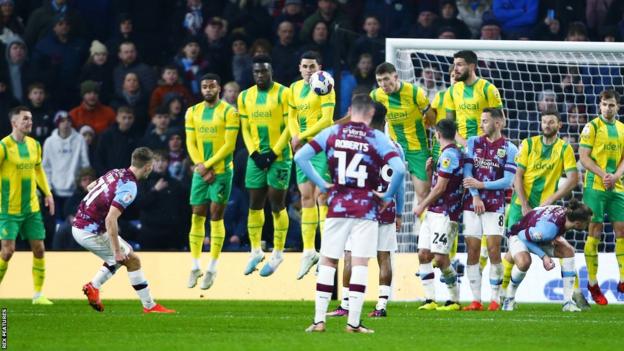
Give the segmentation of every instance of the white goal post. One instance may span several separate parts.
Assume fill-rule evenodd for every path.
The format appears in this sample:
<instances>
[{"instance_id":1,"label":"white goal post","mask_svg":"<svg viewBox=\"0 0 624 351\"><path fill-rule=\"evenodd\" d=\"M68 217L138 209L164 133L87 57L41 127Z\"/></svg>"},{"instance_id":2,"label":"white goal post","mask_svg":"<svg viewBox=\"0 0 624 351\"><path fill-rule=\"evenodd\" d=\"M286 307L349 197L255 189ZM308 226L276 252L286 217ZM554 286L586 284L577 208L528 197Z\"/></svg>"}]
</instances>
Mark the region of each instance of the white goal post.
<instances>
[{"instance_id":1,"label":"white goal post","mask_svg":"<svg viewBox=\"0 0 624 351\"><path fill-rule=\"evenodd\" d=\"M556 107L562 116L563 126L559 134L577 148L579 133L585 123L599 114L597 98L603 89L614 89L624 95L624 43L583 42L511 41L417 39L386 39L386 61L395 64L400 79L423 86L427 86L420 76L424 68L432 70L435 83L432 87L424 89L432 96L432 90L445 88L449 83L448 71L455 52L462 50L472 50L477 53L479 60L477 75L492 82L500 91L508 123L504 134L516 143L527 137L540 134L540 109ZM415 252L418 228L414 228L414 217L412 213L413 189L410 180L406 179L406 206L399 238L399 252ZM600 252L613 252L615 240L611 226L605 222L605 234L599 248ZM575 245L577 252L583 249L585 236L584 232L572 232L566 237ZM573 196L581 198L581 185L574 191ZM460 253L464 249L460 241Z\"/></svg>"}]
</instances>

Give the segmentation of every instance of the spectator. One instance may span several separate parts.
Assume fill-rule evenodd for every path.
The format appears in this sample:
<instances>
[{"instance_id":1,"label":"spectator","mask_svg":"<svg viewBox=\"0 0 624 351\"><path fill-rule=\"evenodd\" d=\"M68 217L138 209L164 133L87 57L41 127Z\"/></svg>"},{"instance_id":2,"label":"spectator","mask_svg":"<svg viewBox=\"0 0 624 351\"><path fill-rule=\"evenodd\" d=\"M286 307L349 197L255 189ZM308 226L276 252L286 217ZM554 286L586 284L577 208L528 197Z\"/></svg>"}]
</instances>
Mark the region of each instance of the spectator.
<instances>
[{"instance_id":1,"label":"spectator","mask_svg":"<svg viewBox=\"0 0 624 351\"><path fill-rule=\"evenodd\" d=\"M586 26L581 22L572 22L568 27L567 35L566 36L565 41L588 41L588 35Z\"/></svg>"},{"instance_id":2,"label":"spectator","mask_svg":"<svg viewBox=\"0 0 624 351\"><path fill-rule=\"evenodd\" d=\"M538 15L539 0L493 0L492 4L493 14L497 21L502 24L502 29L506 36L512 38L516 38L529 35L533 27L537 21Z\"/></svg>"},{"instance_id":3,"label":"spectator","mask_svg":"<svg viewBox=\"0 0 624 351\"><path fill-rule=\"evenodd\" d=\"M457 35L452 27L442 27L438 29L438 34L437 38L440 39L457 39Z\"/></svg>"},{"instance_id":4,"label":"spectator","mask_svg":"<svg viewBox=\"0 0 624 351\"><path fill-rule=\"evenodd\" d=\"M566 132L570 134L580 134L584 125L587 124L587 117L586 110L585 106L576 104L568 104L567 108L566 121Z\"/></svg>"},{"instance_id":5,"label":"spectator","mask_svg":"<svg viewBox=\"0 0 624 351\"><path fill-rule=\"evenodd\" d=\"M295 37L295 28L293 23L288 21L282 21L277 28L277 35L278 39L272 49L271 55L273 64L273 76L275 80L286 86L288 86L297 79L299 74L298 65L298 45L296 45L294 41Z\"/></svg>"},{"instance_id":6,"label":"spectator","mask_svg":"<svg viewBox=\"0 0 624 351\"><path fill-rule=\"evenodd\" d=\"M0 76L0 133L5 136L11 133L12 127L8 116L10 109L20 104L12 95L9 91L6 77Z\"/></svg>"},{"instance_id":7,"label":"spectator","mask_svg":"<svg viewBox=\"0 0 624 351\"><path fill-rule=\"evenodd\" d=\"M87 145L89 162L92 166L94 164L95 156L96 142L96 138L95 131L89 125L85 125L80 128L79 132L83 137Z\"/></svg>"},{"instance_id":8,"label":"spectator","mask_svg":"<svg viewBox=\"0 0 624 351\"><path fill-rule=\"evenodd\" d=\"M374 68L372 56L368 53L362 53L359 58L353 74L356 81L356 88L362 89L366 91L371 91L376 84L376 80L374 72Z\"/></svg>"},{"instance_id":9,"label":"spectator","mask_svg":"<svg viewBox=\"0 0 624 351\"><path fill-rule=\"evenodd\" d=\"M537 24L533 31L532 38L536 40L553 41L562 41L564 38L561 26L559 19L555 18L545 17L544 21Z\"/></svg>"},{"instance_id":10,"label":"spectator","mask_svg":"<svg viewBox=\"0 0 624 351\"><path fill-rule=\"evenodd\" d=\"M182 97L175 93L166 94L163 104L168 109L168 113L170 118L170 128L184 128L184 122L186 107L182 98Z\"/></svg>"},{"instance_id":11,"label":"spectator","mask_svg":"<svg viewBox=\"0 0 624 351\"><path fill-rule=\"evenodd\" d=\"M231 50L227 50L227 42L224 37L226 32L225 28L225 24L222 19L213 17L208 23L204 30L204 41L202 46L203 57L207 60L208 64L205 72L212 72L217 74L225 80L230 79L231 75L230 65L231 60L230 56ZM197 75L197 78L201 77L204 73ZM196 94L198 97L199 93Z\"/></svg>"},{"instance_id":12,"label":"spectator","mask_svg":"<svg viewBox=\"0 0 624 351\"><path fill-rule=\"evenodd\" d=\"M95 161L94 165L98 174L101 175L112 169L125 168L129 167L132 153L137 146L138 140L132 132L132 128L135 118L132 109L127 106L122 106L117 109L116 122L100 135L95 154Z\"/></svg>"},{"instance_id":13,"label":"spectator","mask_svg":"<svg viewBox=\"0 0 624 351\"><path fill-rule=\"evenodd\" d=\"M269 14L267 7L262 1L236 0L229 0L226 4L223 14L223 18L227 21L232 33L240 31L256 38L267 38L271 36L273 28L273 19Z\"/></svg>"},{"instance_id":14,"label":"spectator","mask_svg":"<svg viewBox=\"0 0 624 351\"><path fill-rule=\"evenodd\" d=\"M501 29L500 24L491 18L490 20L483 21L480 38L482 40L502 40Z\"/></svg>"},{"instance_id":15,"label":"spectator","mask_svg":"<svg viewBox=\"0 0 624 351\"><path fill-rule=\"evenodd\" d=\"M119 96L118 94L112 102L111 100L111 107L116 110L122 106L127 106L132 109L134 118L133 127L133 131L143 134L148 123L148 96L143 90L140 84L138 75L133 72L127 72L124 78L122 92Z\"/></svg>"},{"instance_id":16,"label":"spectator","mask_svg":"<svg viewBox=\"0 0 624 351\"><path fill-rule=\"evenodd\" d=\"M186 170L187 169L186 164L187 163L186 158L185 150L183 148L183 133L181 130L172 128L169 134L168 144L169 158L169 165L168 169L171 176L176 179L181 181L187 177Z\"/></svg>"},{"instance_id":17,"label":"spectator","mask_svg":"<svg viewBox=\"0 0 624 351\"><path fill-rule=\"evenodd\" d=\"M568 68L568 72L563 77L559 86L560 88L560 92L563 93L564 99L566 102L577 103L584 103L585 101L584 97L585 89L578 67L572 66Z\"/></svg>"},{"instance_id":18,"label":"spectator","mask_svg":"<svg viewBox=\"0 0 624 351\"><path fill-rule=\"evenodd\" d=\"M81 104L73 109L69 112L73 124L76 128L80 128L85 125L91 126L98 135L115 122L115 113L113 109L108 106L102 104L99 100L99 87L97 83L93 81L85 81L80 86L80 90L82 98Z\"/></svg>"},{"instance_id":19,"label":"spectator","mask_svg":"<svg viewBox=\"0 0 624 351\"><path fill-rule=\"evenodd\" d=\"M236 108L237 106L237 100L239 93L240 95L241 90L240 86L235 82L233 81L229 81L231 82L226 83L223 88L223 93L222 99L232 106Z\"/></svg>"},{"instance_id":20,"label":"spectator","mask_svg":"<svg viewBox=\"0 0 624 351\"><path fill-rule=\"evenodd\" d=\"M87 194L88 193L87 186L96 180L96 174L94 168L84 168L80 169L76 177L76 185L73 194L65 202L64 206L57 209L62 215L64 222L60 224L54 236L52 247L55 250L77 250L82 248L74 239L72 233L72 223L80 203Z\"/></svg>"},{"instance_id":21,"label":"spectator","mask_svg":"<svg viewBox=\"0 0 624 351\"><path fill-rule=\"evenodd\" d=\"M318 52L321 56L323 64L323 68L326 70L333 70L334 55L334 51L332 46L329 42L329 30L326 23L322 21L320 21L315 24L312 34L311 41L305 45L301 48L301 52L312 51Z\"/></svg>"},{"instance_id":22,"label":"spectator","mask_svg":"<svg viewBox=\"0 0 624 351\"><path fill-rule=\"evenodd\" d=\"M135 43L138 53L143 55L144 50L140 43L142 42L134 30L134 26L130 15L126 13L122 13L118 15L117 29L106 43L107 51L113 53L118 51L121 44L125 42L130 42ZM113 55L109 59L112 65L116 65L119 59Z\"/></svg>"},{"instance_id":23,"label":"spectator","mask_svg":"<svg viewBox=\"0 0 624 351\"><path fill-rule=\"evenodd\" d=\"M26 106L31 110L32 116L32 130L30 136L34 138L42 145L52 132L54 125L53 120L54 115L52 109L46 99L46 92L42 83L34 83L28 86Z\"/></svg>"},{"instance_id":24,"label":"spectator","mask_svg":"<svg viewBox=\"0 0 624 351\"><path fill-rule=\"evenodd\" d=\"M483 15L490 10L491 0L457 0L457 7L459 15L458 19L464 22L468 27L472 34L473 38L479 38L483 20Z\"/></svg>"},{"instance_id":25,"label":"spectator","mask_svg":"<svg viewBox=\"0 0 624 351\"><path fill-rule=\"evenodd\" d=\"M248 51L247 36L237 33L232 36L231 42L232 58L231 67L232 71L231 74L236 82L244 89L250 87L252 82L252 59Z\"/></svg>"},{"instance_id":26,"label":"spectator","mask_svg":"<svg viewBox=\"0 0 624 351\"><path fill-rule=\"evenodd\" d=\"M112 73L113 67L110 61L107 48L99 40L94 40L91 45L90 50L90 55L86 63L82 68L79 80L82 82L88 80L98 83L100 90L100 98L103 103L108 103L113 95L113 90Z\"/></svg>"},{"instance_id":27,"label":"spectator","mask_svg":"<svg viewBox=\"0 0 624 351\"><path fill-rule=\"evenodd\" d=\"M181 250L189 238L181 233L188 233L190 208L186 205L188 197L184 188L178 180L171 177L168 172L168 153L164 150L158 150L154 152L153 171L145 181L140 183L137 203L140 209L140 218L141 226L138 241L143 250Z\"/></svg>"},{"instance_id":28,"label":"spectator","mask_svg":"<svg viewBox=\"0 0 624 351\"><path fill-rule=\"evenodd\" d=\"M201 49L198 41L196 37L188 37L184 43L178 55L174 59L175 64L180 72L182 72L182 79L184 84L194 97L197 97L201 95L199 78L208 71L209 63L201 57Z\"/></svg>"},{"instance_id":29,"label":"spectator","mask_svg":"<svg viewBox=\"0 0 624 351\"><path fill-rule=\"evenodd\" d=\"M249 207L248 202L248 196L242 189L235 185L233 185L231 191L230 197L228 200L226 209L224 215L224 223L226 231L226 235L224 243L223 251L241 251L244 242L248 242L247 227L246 219L248 215L248 211Z\"/></svg>"},{"instance_id":30,"label":"spectator","mask_svg":"<svg viewBox=\"0 0 624 351\"><path fill-rule=\"evenodd\" d=\"M26 102L26 89L30 83L34 82L35 78L29 63L27 49L25 44L19 37L15 36L7 43L5 55L7 63L8 72L7 73L9 85L14 98L22 103Z\"/></svg>"},{"instance_id":31,"label":"spectator","mask_svg":"<svg viewBox=\"0 0 624 351\"><path fill-rule=\"evenodd\" d=\"M57 128L53 131L51 136L46 139L43 145L42 165L48 179L54 198L55 205L62 209L65 201L69 199L75 191L76 181L76 175L80 169L90 166L87 144L84 139L77 131L72 128L71 119L66 111L61 110L56 113L54 121ZM61 220L61 211L58 211L57 216Z\"/></svg>"},{"instance_id":32,"label":"spectator","mask_svg":"<svg viewBox=\"0 0 624 351\"><path fill-rule=\"evenodd\" d=\"M176 93L180 95L185 99L186 105L192 104L195 100L188 89L182 84L180 82L178 71L176 66L172 65L167 65L162 69L161 78L156 89L152 93L149 103L149 115L153 116L157 108L162 105L165 96L169 93Z\"/></svg>"},{"instance_id":33,"label":"spectator","mask_svg":"<svg viewBox=\"0 0 624 351\"><path fill-rule=\"evenodd\" d=\"M435 38L437 35L437 27L435 23L436 17L434 10L424 5L417 17L416 23L411 27L410 32L410 37L419 38Z\"/></svg>"},{"instance_id":34,"label":"spectator","mask_svg":"<svg viewBox=\"0 0 624 351\"><path fill-rule=\"evenodd\" d=\"M600 33L606 23L610 8L615 1L613 0L587 0L587 3L585 9L587 28L594 34Z\"/></svg>"},{"instance_id":35,"label":"spectator","mask_svg":"<svg viewBox=\"0 0 624 351\"><path fill-rule=\"evenodd\" d=\"M84 59L85 49L84 41L79 37L70 36L71 25L66 15L59 15L54 22L53 31L38 41L34 48L32 59L38 73L45 76L45 82L54 101L57 106L71 106L75 101L75 97L79 95L77 93L78 80L80 72L80 66Z\"/></svg>"},{"instance_id":36,"label":"spectator","mask_svg":"<svg viewBox=\"0 0 624 351\"><path fill-rule=\"evenodd\" d=\"M263 38L259 38L254 41L251 46L249 50L249 54L253 57L258 56L270 56L272 48L271 43L267 40Z\"/></svg>"},{"instance_id":37,"label":"spectator","mask_svg":"<svg viewBox=\"0 0 624 351\"><path fill-rule=\"evenodd\" d=\"M211 9L203 4L201 0L186 0L184 5L178 8L176 12L173 14L172 19L171 32L175 34L171 36L176 46L184 37L191 36L195 36L199 35L205 26L205 22L209 19Z\"/></svg>"},{"instance_id":38,"label":"spectator","mask_svg":"<svg viewBox=\"0 0 624 351\"><path fill-rule=\"evenodd\" d=\"M298 34L302 29L305 18L303 10L302 0L286 0L282 13L275 19L274 23L278 25L275 27L277 27L284 22L288 22L292 24L294 30L293 35Z\"/></svg>"},{"instance_id":39,"label":"spectator","mask_svg":"<svg viewBox=\"0 0 624 351\"><path fill-rule=\"evenodd\" d=\"M114 92L118 96L123 96L123 88L127 73L135 73L138 78L139 83L145 95L149 96L155 87L157 80L156 74L152 68L143 63L138 60L136 47L134 43L130 42L122 42L119 47L119 51L118 55L119 59L119 64L114 68L113 73Z\"/></svg>"},{"instance_id":40,"label":"spectator","mask_svg":"<svg viewBox=\"0 0 624 351\"><path fill-rule=\"evenodd\" d=\"M462 20L458 19L458 11L456 2L452 0L442 0L440 6L440 12L441 16L436 20L435 24L437 28L447 27L453 29L451 30L455 35L455 36L461 39L467 39L471 37L471 33L468 27ZM438 30L438 37L440 33Z\"/></svg>"},{"instance_id":41,"label":"spectator","mask_svg":"<svg viewBox=\"0 0 624 351\"><path fill-rule=\"evenodd\" d=\"M20 36L24 34L24 27L21 18L15 13L14 2L13 0L2 0L0 3L0 26L9 29L13 33Z\"/></svg>"},{"instance_id":42,"label":"spectator","mask_svg":"<svg viewBox=\"0 0 624 351\"><path fill-rule=\"evenodd\" d=\"M168 143L169 113L165 106L160 106L153 115L151 120L151 124L141 142L141 145L148 147L153 150L166 150L168 147Z\"/></svg>"},{"instance_id":43,"label":"spectator","mask_svg":"<svg viewBox=\"0 0 624 351\"><path fill-rule=\"evenodd\" d=\"M429 101L433 101L437 92L444 90L446 87L442 78L440 71L432 65L427 66L423 67L420 78L418 79L417 84L419 86L424 90L426 96L428 97Z\"/></svg>"},{"instance_id":44,"label":"spectator","mask_svg":"<svg viewBox=\"0 0 624 351\"><path fill-rule=\"evenodd\" d=\"M358 37L354 43L349 54L349 62L351 67L355 66L361 55L361 54L366 53L370 54L373 59L373 65L376 66L385 61L385 44L384 39L381 35L380 30L381 27L380 22L376 16L369 15L364 18L363 28L365 35Z\"/></svg>"},{"instance_id":45,"label":"spectator","mask_svg":"<svg viewBox=\"0 0 624 351\"><path fill-rule=\"evenodd\" d=\"M367 15L373 15L380 20L381 27L379 32L388 37L395 38L399 38L407 36L411 23L411 19L415 10L411 0L395 0L389 1L367 0L365 6L364 13Z\"/></svg>"},{"instance_id":46,"label":"spectator","mask_svg":"<svg viewBox=\"0 0 624 351\"><path fill-rule=\"evenodd\" d=\"M79 37L83 37L85 33L84 24L79 13L67 5L67 0L43 0L42 6L38 8L29 16L26 28L25 27L24 38L28 47L33 47L37 41L43 38L56 23L59 17L63 17L67 19L69 27L73 33Z\"/></svg>"},{"instance_id":47,"label":"spectator","mask_svg":"<svg viewBox=\"0 0 624 351\"><path fill-rule=\"evenodd\" d=\"M348 17L343 14L339 8L336 0L317 0L317 11L305 19L303 26L300 33L301 42L309 41L313 34L317 25L319 21L325 23L328 30L328 39L332 37L333 31L337 26L342 29L352 30L352 27Z\"/></svg>"}]
</instances>

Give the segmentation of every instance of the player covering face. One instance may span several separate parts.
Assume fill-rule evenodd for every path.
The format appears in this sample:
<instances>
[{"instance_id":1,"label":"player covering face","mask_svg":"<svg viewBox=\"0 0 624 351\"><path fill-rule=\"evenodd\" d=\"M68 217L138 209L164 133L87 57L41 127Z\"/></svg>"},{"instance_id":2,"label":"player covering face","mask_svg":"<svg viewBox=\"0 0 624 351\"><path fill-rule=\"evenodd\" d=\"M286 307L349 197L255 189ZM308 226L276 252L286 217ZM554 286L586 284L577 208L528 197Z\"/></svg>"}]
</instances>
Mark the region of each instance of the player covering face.
<instances>
[{"instance_id":1,"label":"player covering face","mask_svg":"<svg viewBox=\"0 0 624 351\"><path fill-rule=\"evenodd\" d=\"M506 260L514 263L511 275L511 282L507 290L502 310L511 311L515 308L515 293L523 280L532 262L530 253L537 255L542 260L544 269L548 271L556 267L551 257L558 257L562 259L561 269L564 297L563 311L572 312L582 311L572 299L574 280L576 275L574 259L575 249L566 241L563 236L567 230L585 230L592 215L592 211L585 205L574 199L565 207L553 205L535 208L529 212L516 224L509 230L509 251L506 255Z\"/></svg>"}]
</instances>

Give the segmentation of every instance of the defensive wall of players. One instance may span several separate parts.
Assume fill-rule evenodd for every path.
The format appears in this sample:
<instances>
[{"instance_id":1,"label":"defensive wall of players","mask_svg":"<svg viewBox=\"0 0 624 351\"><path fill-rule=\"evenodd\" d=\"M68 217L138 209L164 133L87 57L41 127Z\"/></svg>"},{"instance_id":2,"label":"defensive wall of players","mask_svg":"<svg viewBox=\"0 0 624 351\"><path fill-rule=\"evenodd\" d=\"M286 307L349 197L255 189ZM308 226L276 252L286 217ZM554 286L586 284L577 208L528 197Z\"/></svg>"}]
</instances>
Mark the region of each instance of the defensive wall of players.
<instances>
[{"instance_id":1,"label":"defensive wall of players","mask_svg":"<svg viewBox=\"0 0 624 351\"><path fill-rule=\"evenodd\" d=\"M191 289L186 288L188 267L178 263L187 261L188 253L141 252L142 265L149 282L153 295L161 299L199 299L214 300L314 300L315 274L309 274L299 281L295 279L299 267L300 253L287 253L279 271L267 278L260 277L257 272L249 276L242 274L248 258L248 253L222 253L220 260L220 278L209 290ZM49 299L83 299L83 292L79 287L93 274L93 267L101 264L101 260L88 252L46 252L46 279L44 288ZM531 266L524 283L517 292L516 300L520 302L560 302L562 298L562 286L559 268L547 272L538 263ZM400 253L394 255L393 262L394 273L392 301L413 301L424 297L421 284L414 274L418 269L417 253ZM28 299L32 297L31 263L33 255L29 252L16 252L12 259L11 268L4 279L11 284L0 285L0 299L15 298ZM617 294L616 288L619 274L613 253L599 253L600 269L598 273L599 284L610 303L624 303L624 296ZM112 278L102 290L107 299L136 299L136 293L128 284L126 275L119 275ZM378 265L370 264L366 300L373 301L377 299ZM586 286L587 273L582 252L577 254L576 260L582 287ZM466 278L462 276L460 298L465 301L470 295L470 288ZM488 266L483 273L483 301L489 300ZM436 291L446 292L445 285L436 278ZM465 253L456 254L461 261L465 261Z\"/></svg>"}]
</instances>

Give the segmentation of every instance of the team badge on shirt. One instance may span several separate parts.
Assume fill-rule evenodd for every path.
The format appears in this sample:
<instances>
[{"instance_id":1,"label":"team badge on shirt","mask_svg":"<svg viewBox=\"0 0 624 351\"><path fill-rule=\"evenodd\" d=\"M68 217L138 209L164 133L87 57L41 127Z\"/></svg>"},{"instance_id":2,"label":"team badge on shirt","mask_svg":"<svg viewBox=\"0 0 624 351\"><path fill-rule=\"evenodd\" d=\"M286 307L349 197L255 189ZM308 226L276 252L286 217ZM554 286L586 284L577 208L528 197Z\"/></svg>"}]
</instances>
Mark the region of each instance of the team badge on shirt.
<instances>
[{"instance_id":1,"label":"team badge on shirt","mask_svg":"<svg viewBox=\"0 0 624 351\"><path fill-rule=\"evenodd\" d=\"M581 134L584 136L588 136L590 133L590 129L589 125L586 125L583 129Z\"/></svg>"},{"instance_id":2,"label":"team badge on shirt","mask_svg":"<svg viewBox=\"0 0 624 351\"><path fill-rule=\"evenodd\" d=\"M442 167L444 168L448 168L450 166L451 162L452 161L448 158L446 158L442 160Z\"/></svg>"},{"instance_id":3,"label":"team badge on shirt","mask_svg":"<svg viewBox=\"0 0 624 351\"><path fill-rule=\"evenodd\" d=\"M504 158L506 154L506 150L503 148L499 148L497 151L497 156L500 158Z\"/></svg>"},{"instance_id":4,"label":"team badge on shirt","mask_svg":"<svg viewBox=\"0 0 624 351\"><path fill-rule=\"evenodd\" d=\"M128 203L132 202L134 198L133 194L129 193L126 193L123 198L122 200L124 203Z\"/></svg>"}]
</instances>

